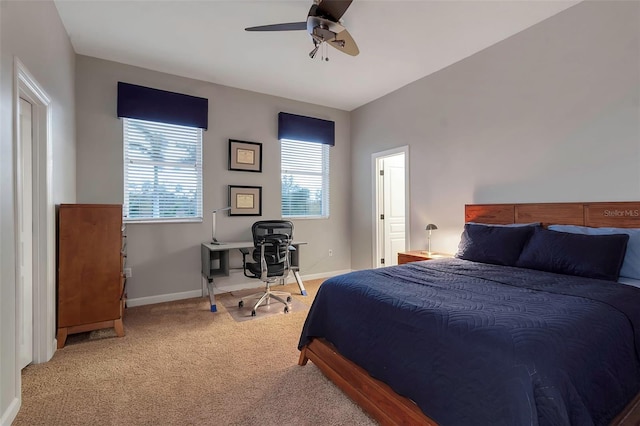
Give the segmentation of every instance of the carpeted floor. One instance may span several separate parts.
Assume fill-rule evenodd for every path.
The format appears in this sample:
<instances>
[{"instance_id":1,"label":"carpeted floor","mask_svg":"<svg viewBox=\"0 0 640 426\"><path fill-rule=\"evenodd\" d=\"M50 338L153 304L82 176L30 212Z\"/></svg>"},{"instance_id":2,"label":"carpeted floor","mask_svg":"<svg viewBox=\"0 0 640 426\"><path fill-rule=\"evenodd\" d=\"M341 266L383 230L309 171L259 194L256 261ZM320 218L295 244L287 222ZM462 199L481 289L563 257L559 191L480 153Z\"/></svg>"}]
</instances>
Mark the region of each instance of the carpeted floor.
<instances>
[{"instance_id":1,"label":"carpeted floor","mask_svg":"<svg viewBox=\"0 0 640 426\"><path fill-rule=\"evenodd\" d=\"M25 367L22 377L23 405L13 425L375 425L374 421L369 417L334 385L311 363L304 367L297 366L298 355L297 344L307 310L297 310L285 315L240 322L233 320L221 301L230 295L221 295L218 299L219 313L209 313L208 299L200 298L127 309L124 320L126 336L118 339L110 330L70 336L65 347L57 351L51 362ZM305 282L309 296L299 296L296 284L284 286L284 290L292 292L297 300L310 306L321 280Z\"/></svg>"}]
</instances>

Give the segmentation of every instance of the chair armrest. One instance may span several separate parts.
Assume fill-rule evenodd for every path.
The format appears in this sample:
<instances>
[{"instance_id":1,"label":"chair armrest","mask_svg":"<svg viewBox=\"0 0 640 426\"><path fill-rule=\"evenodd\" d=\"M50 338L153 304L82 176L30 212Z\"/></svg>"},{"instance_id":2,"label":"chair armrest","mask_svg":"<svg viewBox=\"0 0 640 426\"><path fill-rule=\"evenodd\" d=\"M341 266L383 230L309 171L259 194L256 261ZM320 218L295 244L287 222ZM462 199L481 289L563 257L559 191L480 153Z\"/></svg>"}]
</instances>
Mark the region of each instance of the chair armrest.
<instances>
[{"instance_id":1,"label":"chair armrest","mask_svg":"<svg viewBox=\"0 0 640 426\"><path fill-rule=\"evenodd\" d=\"M250 254L250 250L246 248L242 248L238 249L240 250L243 256L243 273L246 277L251 278L255 278L255 276L247 274L247 269L246 256Z\"/></svg>"}]
</instances>

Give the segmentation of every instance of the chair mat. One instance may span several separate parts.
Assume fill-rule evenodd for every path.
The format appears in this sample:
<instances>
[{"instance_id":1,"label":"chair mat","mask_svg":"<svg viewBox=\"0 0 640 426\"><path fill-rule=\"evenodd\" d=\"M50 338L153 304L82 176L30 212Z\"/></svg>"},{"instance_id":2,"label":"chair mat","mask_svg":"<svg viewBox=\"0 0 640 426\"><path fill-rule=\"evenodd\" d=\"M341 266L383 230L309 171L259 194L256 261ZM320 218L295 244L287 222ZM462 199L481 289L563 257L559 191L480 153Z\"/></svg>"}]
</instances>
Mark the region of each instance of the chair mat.
<instances>
[{"instance_id":1,"label":"chair mat","mask_svg":"<svg viewBox=\"0 0 640 426\"><path fill-rule=\"evenodd\" d=\"M260 292L260 289L249 289L251 290L235 291L230 293L218 302L223 305L235 321L241 322L254 319L266 318L275 315L285 315L284 310L285 305L277 300L271 300L269 304L263 304L256 309L256 316L251 316L251 310L254 304L258 301L259 297L245 299L243 308L239 308L238 304L241 298ZM307 311L309 306L292 296L292 300L289 305L290 306L289 313L296 312ZM279 291L275 285L272 291Z\"/></svg>"}]
</instances>

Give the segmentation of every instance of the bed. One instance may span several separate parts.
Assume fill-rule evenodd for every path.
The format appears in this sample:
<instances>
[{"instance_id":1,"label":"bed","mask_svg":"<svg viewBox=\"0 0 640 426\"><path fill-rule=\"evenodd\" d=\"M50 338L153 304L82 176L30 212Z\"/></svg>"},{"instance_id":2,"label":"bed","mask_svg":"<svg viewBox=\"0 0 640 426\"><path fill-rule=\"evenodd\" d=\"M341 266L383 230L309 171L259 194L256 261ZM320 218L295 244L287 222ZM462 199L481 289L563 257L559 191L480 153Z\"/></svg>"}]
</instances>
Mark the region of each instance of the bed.
<instances>
[{"instance_id":1,"label":"bed","mask_svg":"<svg viewBox=\"0 0 640 426\"><path fill-rule=\"evenodd\" d=\"M608 246L591 264L621 248L620 235L583 239L545 229L550 225L564 224L595 228L640 228L640 203L585 203L465 205L465 221L493 225L530 224L535 228L519 256L518 266L479 262L463 258L435 260L345 274L324 282L311 308L300 339L300 366L310 360L381 424L499 425L530 424L637 424L639 420L640 364L640 288L585 274L538 270L525 262L525 253L539 235L555 237L561 234L570 241L615 245ZM516 232L469 224L470 229L482 228L512 234ZM563 257L562 251L548 250L554 256Z\"/></svg>"}]
</instances>

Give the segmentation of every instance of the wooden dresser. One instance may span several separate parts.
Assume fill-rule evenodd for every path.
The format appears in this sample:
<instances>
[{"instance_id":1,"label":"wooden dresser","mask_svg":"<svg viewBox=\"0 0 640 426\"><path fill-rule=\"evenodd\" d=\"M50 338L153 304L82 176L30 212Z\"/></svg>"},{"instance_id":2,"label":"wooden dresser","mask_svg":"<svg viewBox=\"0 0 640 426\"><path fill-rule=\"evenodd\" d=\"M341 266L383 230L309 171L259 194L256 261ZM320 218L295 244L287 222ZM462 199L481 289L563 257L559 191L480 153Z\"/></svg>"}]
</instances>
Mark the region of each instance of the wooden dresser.
<instances>
[{"instance_id":1,"label":"wooden dresser","mask_svg":"<svg viewBox=\"0 0 640 426\"><path fill-rule=\"evenodd\" d=\"M422 261L443 258L450 258L454 256L451 254L441 253L437 253L433 252L429 254L425 251L421 250L412 250L414 251L400 252L398 254L398 265L418 261Z\"/></svg>"},{"instance_id":2,"label":"wooden dresser","mask_svg":"<svg viewBox=\"0 0 640 426\"><path fill-rule=\"evenodd\" d=\"M113 327L118 336L124 336L122 319L125 300L125 278L123 272L126 248L121 205L83 204L63 204L59 206L58 227L58 319L57 344L59 349L65 345L67 335L94 330Z\"/></svg>"}]
</instances>

